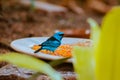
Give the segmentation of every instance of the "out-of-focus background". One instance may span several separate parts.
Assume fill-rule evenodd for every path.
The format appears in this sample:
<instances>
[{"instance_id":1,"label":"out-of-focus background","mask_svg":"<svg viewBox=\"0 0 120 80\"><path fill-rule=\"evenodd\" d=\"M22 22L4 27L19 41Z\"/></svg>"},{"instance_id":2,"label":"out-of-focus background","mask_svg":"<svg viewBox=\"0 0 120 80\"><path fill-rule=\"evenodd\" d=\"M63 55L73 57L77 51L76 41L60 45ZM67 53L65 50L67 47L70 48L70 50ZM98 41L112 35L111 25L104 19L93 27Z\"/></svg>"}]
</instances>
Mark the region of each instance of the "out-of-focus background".
<instances>
[{"instance_id":1,"label":"out-of-focus background","mask_svg":"<svg viewBox=\"0 0 120 80\"><path fill-rule=\"evenodd\" d=\"M15 40L16 39L30 37L35 37L50 36L56 31L63 31L67 37L74 37L85 38L89 39L90 37L90 28L88 22L87 24L87 19L90 18L92 18L98 22L100 26L103 16L113 7L120 4L119 0L0 0L0 51L1 55L3 53L14 51L15 50L11 49L9 45L11 41ZM3 70L4 66L8 64L4 62L0 64L1 69L0 70ZM5 80L5 77L3 78L0 77L0 80ZM12 78L11 80L21 80L16 78L14 79ZM72 71L71 69L67 68L68 70ZM0 75L1 76L3 72L0 71L1 72ZM9 78L6 78L6 80L10 80ZM47 79L43 79L41 80L45 80ZM17 70L18 72L20 71L18 70ZM73 80L75 79L70 79Z\"/></svg>"}]
</instances>

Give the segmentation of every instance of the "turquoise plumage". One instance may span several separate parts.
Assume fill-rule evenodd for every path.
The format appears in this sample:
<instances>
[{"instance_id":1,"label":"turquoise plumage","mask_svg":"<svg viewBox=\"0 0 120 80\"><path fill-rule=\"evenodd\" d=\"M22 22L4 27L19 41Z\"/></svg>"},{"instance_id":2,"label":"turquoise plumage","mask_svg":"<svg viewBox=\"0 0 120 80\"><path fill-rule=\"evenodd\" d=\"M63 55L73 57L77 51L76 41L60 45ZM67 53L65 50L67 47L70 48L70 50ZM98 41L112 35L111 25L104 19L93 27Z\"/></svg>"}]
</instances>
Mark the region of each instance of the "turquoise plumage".
<instances>
[{"instance_id":1,"label":"turquoise plumage","mask_svg":"<svg viewBox=\"0 0 120 80\"><path fill-rule=\"evenodd\" d=\"M58 32L56 33L51 37L46 40L46 41L39 45L40 46L42 47L40 48L33 53L35 53L39 52L41 50L48 50L53 52L61 45L61 41L63 37L64 33L62 32Z\"/></svg>"}]
</instances>

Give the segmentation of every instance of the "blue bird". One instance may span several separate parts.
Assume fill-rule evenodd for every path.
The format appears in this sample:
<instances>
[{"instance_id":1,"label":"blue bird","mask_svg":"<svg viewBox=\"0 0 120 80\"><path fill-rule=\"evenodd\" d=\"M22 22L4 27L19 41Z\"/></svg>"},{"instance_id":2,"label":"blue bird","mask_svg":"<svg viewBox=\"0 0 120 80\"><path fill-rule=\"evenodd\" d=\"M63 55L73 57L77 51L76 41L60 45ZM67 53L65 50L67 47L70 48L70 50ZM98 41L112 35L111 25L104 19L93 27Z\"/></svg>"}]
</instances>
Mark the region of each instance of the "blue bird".
<instances>
[{"instance_id":1,"label":"blue bird","mask_svg":"<svg viewBox=\"0 0 120 80\"><path fill-rule=\"evenodd\" d=\"M61 41L63 37L64 33L62 32L56 32L55 34L46 40L46 41L39 45L40 46L42 47L40 48L33 53L35 53L39 52L41 50L48 50L54 52L57 48L58 47L61 45Z\"/></svg>"}]
</instances>

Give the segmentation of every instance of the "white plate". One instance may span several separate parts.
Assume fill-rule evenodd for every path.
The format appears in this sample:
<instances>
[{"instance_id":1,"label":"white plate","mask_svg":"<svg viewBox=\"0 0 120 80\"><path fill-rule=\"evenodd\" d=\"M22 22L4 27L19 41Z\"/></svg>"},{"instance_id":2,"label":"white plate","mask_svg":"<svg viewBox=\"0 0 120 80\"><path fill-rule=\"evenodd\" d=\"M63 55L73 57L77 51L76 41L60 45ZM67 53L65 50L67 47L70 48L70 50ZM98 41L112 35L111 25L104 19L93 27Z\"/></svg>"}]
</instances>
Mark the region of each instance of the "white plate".
<instances>
[{"instance_id":1,"label":"white plate","mask_svg":"<svg viewBox=\"0 0 120 80\"><path fill-rule=\"evenodd\" d=\"M35 51L31 49L32 46L36 44L40 44L49 38L47 37L31 37L33 38L28 38L18 39L11 42L10 46L15 50L19 52L20 52L31 55L38 57L43 59L52 60L63 58L64 57L49 55L51 54L45 54L40 52L36 53L33 52ZM89 41L91 40L87 39L75 38L69 38L65 37L63 38L61 43L64 44L73 44L79 42L85 42L86 40ZM72 58L70 59L68 59L67 62L72 62Z\"/></svg>"}]
</instances>

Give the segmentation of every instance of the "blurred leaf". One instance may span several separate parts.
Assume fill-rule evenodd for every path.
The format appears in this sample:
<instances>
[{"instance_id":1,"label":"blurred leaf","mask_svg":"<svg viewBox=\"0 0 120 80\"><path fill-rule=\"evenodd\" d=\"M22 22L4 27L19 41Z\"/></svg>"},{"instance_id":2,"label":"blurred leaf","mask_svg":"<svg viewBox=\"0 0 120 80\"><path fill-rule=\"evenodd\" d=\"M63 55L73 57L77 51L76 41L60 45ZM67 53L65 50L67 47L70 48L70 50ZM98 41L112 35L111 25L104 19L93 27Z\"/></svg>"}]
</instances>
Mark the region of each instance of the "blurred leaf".
<instances>
[{"instance_id":1,"label":"blurred leaf","mask_svg":"<svg viewBox=\"0 0 120 80\"><path fill-rule=\"evenodd\" d=\"M100 31L101 31L99 26L95 20L94 22L94 20L90 18L87 20L90 25L91 29L91 39L93 40L93 44L95 48L96 47L96 43L97 45L100 37Z\"/></svg>"},{"instance_id":2,"label":"blurred leaf","mask_svg":"<svg viewBox=\"0 0 120 80\"><path fill-rule=\"evenodd\" d=\"M68 57L66 58L64 58L56 60L50 62L49 64L54 67L55 66L62 64L64 62L70 58Z\"/></svg>"},{"instance_id":3,"label":"blurred leaf","mask_svg":"<svg viewBox=\"0 0 120 80\"><path fill-rule=\"evenodd\" d=\"M75 70L75 71L77 74L77 80L94 80L93 64L93 59L92 61L93 57L93 55L91 51L93 50L89 47L81 47L75 46L73 49L72 53L73 55L74 60L73 63Z\"/></svg>"},{"instance_id":4,"label":"blurred leaf","mask_svg":"<svg viewBox=\"0 0 120 80\"><path fill-rule=\"evenodd\" d=\"M120 70L120 7L114 7L104 18L102 24L101 37L100 35L99 45L98 43L96 50L95 48L96 60L96 80L120 80L119 74Z\"/></svg>"},{"instance_id":5,"label":"blurred leaf","mask_svg":"<svg viewBox=\"0 0 120 80\"><path fill-rule=\"evenodd\" d=\"M93 41L93 46L95 47L76 47L78 46L74 47L72 54L73 54L74 62L74 67L76 72L78 76L77 77L78 80L94 80L94 68L93 70L94 66L94 58L93 49L97 48L96 47L96 44L98 44L99 36L100 38L100 31L101 31L99 26L95 20L94 22L94 20L90 18L87 20L91 27L91 38Z\"/></svg>"},{"instance_id":6,"label":"blurred leaf","mask_svg":"<svg viewBox=\"0 0 120 80\"><path fill-rule=\"evenodd\" d=\"M49 76L51 76L49 77L53 80L62 80L62 79L59 73L58 73L48 64L42 61L31 56L21 54L15 53L7 53L9 54L0 55L0 61L6 61L19 66L19 67L23 67L29 69L39 72L41 72L47 74Z\"/></svg>"}]
</instances>

